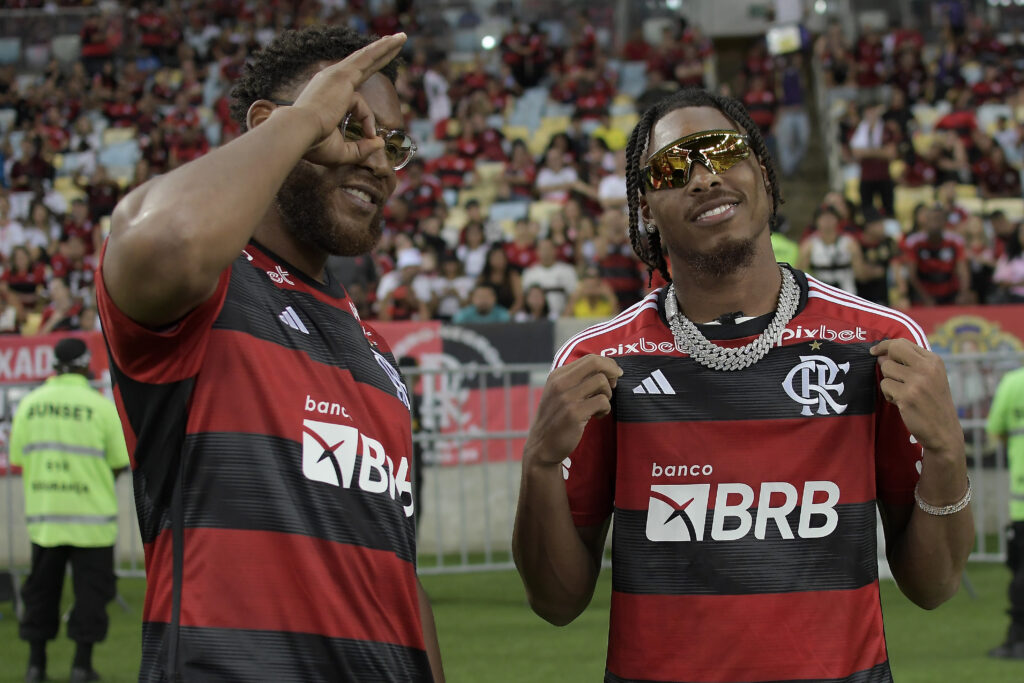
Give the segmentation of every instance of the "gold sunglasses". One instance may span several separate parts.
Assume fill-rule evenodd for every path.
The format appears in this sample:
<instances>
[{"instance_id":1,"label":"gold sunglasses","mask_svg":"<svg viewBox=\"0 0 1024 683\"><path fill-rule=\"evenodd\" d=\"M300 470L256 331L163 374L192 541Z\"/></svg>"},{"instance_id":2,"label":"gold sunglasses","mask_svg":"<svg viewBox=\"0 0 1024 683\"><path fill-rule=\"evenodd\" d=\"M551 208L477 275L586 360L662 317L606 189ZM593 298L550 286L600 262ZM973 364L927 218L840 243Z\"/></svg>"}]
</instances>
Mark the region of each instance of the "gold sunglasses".
<instances>
[{"instance_id":1,"label":"gold sunglasses","mask_svg":"<svg viewBox=\"0 0 1024 683\"><path fill-rule=\"evenodd\" d=\"M710 130L692 134L679 139L661 148L650 157L648 165L641 169L641 173L644 189L653 191L663 189L682 188L689 182L694 162L700 163L714 175L723 173L750 156L749 138L733 130Z\"/></svg>"},{"instance_id":2,"label":"gold sunglasses","mask_svg":"<svg viewBox=\"0 0 1024 683\"><path fill-rule=\"evenodd\" d=\"M384 151L392 167L397 172L409 163L418 150L416 143L406 131L399 129L389 129L377 125L375 132L377 136L385 141ZM345 117L339 127L342 136L349 141L357 141L366 138L362 125L359 121L353 120L351 111ZM292 106L294 101L268 100L277 106Z\"/></svg>"}]
</instances>

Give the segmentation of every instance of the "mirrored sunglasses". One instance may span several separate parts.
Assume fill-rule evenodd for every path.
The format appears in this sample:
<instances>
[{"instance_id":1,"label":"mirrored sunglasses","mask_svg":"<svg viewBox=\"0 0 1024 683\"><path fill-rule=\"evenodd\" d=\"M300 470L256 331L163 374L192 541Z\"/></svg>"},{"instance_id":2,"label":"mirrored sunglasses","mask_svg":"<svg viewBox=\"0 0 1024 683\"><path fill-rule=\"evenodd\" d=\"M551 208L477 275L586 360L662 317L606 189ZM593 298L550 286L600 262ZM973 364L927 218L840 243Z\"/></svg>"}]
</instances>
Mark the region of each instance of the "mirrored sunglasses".
<instances>
[{"instance_id":1,"label":"mirrored sunglasses","mask_svg":"<svg viewBox=\"0 0 1024 683\"><path fill-rule=\"evenodd\" d=\"M663 189L682 188L689 182L694 162L700 163L712 173L717 175L723 173L750 156L749 140L747 136L730 130L711 130L688 135L665 146L651 156L646 166L640 170L644 189L653 191Z\"/></svg>"},{"instance_id":2,"label":"mirrored sunglasses","mask_svg":"<svg viewBox=\"0 0 1024 683\"><path fill-rule=\"evenodd\" d=\"M384 140L384 151L393 169L397 171L406 166L416 153L418 148L411 136L402 129L390 129L377 126L375 131L378 137ZM352 119L352 113L348 112L339 127L343 137L349 141L358 141L366 137L361 123ZM269 101L278 106L292 106L295 102L271 99Z\"/></svg>"}]
</instances>

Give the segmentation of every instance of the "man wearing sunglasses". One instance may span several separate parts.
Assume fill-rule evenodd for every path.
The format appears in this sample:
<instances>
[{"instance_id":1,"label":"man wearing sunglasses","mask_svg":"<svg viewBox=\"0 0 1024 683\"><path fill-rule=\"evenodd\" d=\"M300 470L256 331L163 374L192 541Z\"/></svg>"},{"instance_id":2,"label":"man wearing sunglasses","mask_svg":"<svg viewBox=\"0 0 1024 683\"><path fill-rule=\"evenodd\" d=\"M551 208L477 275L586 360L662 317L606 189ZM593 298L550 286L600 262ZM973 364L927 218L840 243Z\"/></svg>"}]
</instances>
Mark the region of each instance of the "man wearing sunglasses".
<instances>
[{"instance_id":1,"label":"man wearing sunglasses","mask_svg":"<svg viewBox=\"0 0 1024 683\"><path fill-rule=\"evenodd\" d=\"M393 80L404 33L372 42L345 27L317 27L283 33L252 59L233 91L232 114L248 131L228 144L134 190L116 207L96 290L118 402L132 460L140 526L146 550L147 588L140 681L186 680L363 681L443 681L431 608L416 577L409 396L394 359L381 338L360 320L354 304L325 268L327 256L368 253L381 234L381 211L416 146L401 129L403 118Z\"/></svg>"},{"instance_id":2,"label":"man wearing sunglasses","mask_svg":"<svg viewBox=\"0 0 1024 683\"><path fill-rule=\"evenodd\" d=\"M909 317L828 286L774 259L769 232L782 197L763 139L739 102L692 88L665 98L642 115L627 145L627 189L632 243L640 258L670 282L621 314L570 339L557 355L526 443L513 549L533 610L552 623L568 624L589 604L601 565L609 523L613 515L611 619L605 680L697 682L836 681L867 683L891 681L879 603L875 526L876 507L883 516L890 567L905 595L924 608L934 608L955 593L974 537L963 439L941 361L930 351L919 327Z\"/></svg>"}]
</instances>

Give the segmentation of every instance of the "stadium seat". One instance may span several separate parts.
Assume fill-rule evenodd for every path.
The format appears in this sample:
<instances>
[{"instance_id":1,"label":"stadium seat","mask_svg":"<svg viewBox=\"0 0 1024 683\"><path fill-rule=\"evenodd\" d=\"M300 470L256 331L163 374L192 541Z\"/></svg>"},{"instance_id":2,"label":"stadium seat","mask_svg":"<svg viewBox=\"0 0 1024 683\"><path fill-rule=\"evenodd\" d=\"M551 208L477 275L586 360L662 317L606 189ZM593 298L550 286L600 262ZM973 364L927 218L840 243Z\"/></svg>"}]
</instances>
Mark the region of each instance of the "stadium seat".
<instances>
[{"instance_id":1,"label":"stadium seat","mask_svg":"<svg viewBox=\"0 0 1024 683\"><path fill-rule=\"evenodd\" d=\"M986 201L985 206L985 212L990 213L999 210L1003 211L1011 221L1019 221L1024 220L1024 199L1020 198L994 198Z\"/></svg>"},{"instance_id":2,"label":"stadium seat","mask_svg":"<svg viewBox=\"0 0 1024 683\"><path fill-rule=\"evenodd\" d=\"M125 141L107 146L100 151L98 162L109 168L116 167L126 167L130 169L134 166L141 157L141 153L137 143L133 138Z\"/></svg>"},{"instance_id":3,"label":"stadium seat","mask_svg":"<svg viewBox=\"0 0 1024 683\"><path fill-rule=\"evenodd\" d=\"M969 198L973 198L979 196L977 185L969 184L958 184L956 188L956 196L958 199Z\"/></svg>"},{"instance_id":4,"label":"stadium seat","mask_svg":"<svg viewBox=\"0 0 1024 683\"><path fill-rule=\"evenodd\" d=\"M434 125L427 119L418 118L410 121L409 128L409 133L418 145L434 140Z\"/></svg>"},{"instance_id":5,"label":"stadium seat","mask_svg":"<svg viewBox=\"0 0 1024 683\"><path fill-rule=\"evenodd\" d=\"M21 58L21 39L18 37L8 37L4 38L0 38L0 65L4 65L17 64Z\"/></svg>"},{"instance_id":6,"label":"stadium seat","mask_svg":"<svg viewBox=\"0 0 1024 683\"><path fill-rule=\"evenodd\" d=\"M618 88L620 92L635 97L639 96L644 90L646 86L646 74L647 66L645 61L629 61L623 62L619 75L619 79Z\"/></svg>"},{"instance_id":7,"label":"stadium seat","mask_svg":"<svg viewBox=\"0 0 1024 683\"><path fill-rule=\"evenodd\" d=\"M41 43L39 44L26 45L23 50L23 55L26 68L32 71L38 71L44 69L50 60L51 54L49 43Z\"/></svg>"},{"instance_id":8,"label":"stadium seat","mask_svg":"<svg viewBox=\"0 0 1024 683\"><path fill-rule=\"evenodd\" d=\"M563 207L561 203L542 200L532 202L529 206L529 212L528 216L530 220L533 220L545 225L550 222L550 216L555 213L562 210Z\"/></svg>"},{"instance_id":9,"label":"stadium seat","mask_svg":"<svg viewBox=\"0 0 1024 683\"><path fill-rule=\"evenodd\" d=\"M69 204L75 199L81 197L85 197L85 193L73 183L73 178L69 175L57 177L54 182L54 190L61 194Z\"/></svg>"},{"instance_id":10,"label":"stadium seat","mask_svg":"<svg viewBox=\"0 0 1024 683\"><path fill-rule=\"evenodd\" d=\"M476 176L479 184L492 186L496 184L503 174L505 169L505 163L500 161L478 161L475 165Z\"/></svg>"},{"instance_id":11,"label":"stadium seat","mask_svg":"<svg viewBox=\"0 0 1024 683\"><path fill-rule=\"evenodd\" d=\"M936 137L932 134L916 133L912 135L912 143L916 153L922 155L926 153L931 146Z\"/></svg>"},{"instance_id":12,"label":"stadium seat","mask_svg":"<svg viewBox=\"0 0 1024 683\"><path fill-rule=\"evenodd\" d=\"M11 129L17 116L16 110L12 108L0 109L0 135L4 134Z\"/></svg>"},{"instance_id":13,"label":"stadium seat","mask_svg":"<svg viewBox=\"0 0 1024 683\"><path fill-rule=\"evenodd\" d=\"M935 198L934 189L930 186L924 186L915 188L905 187L897 185L894 192L894 205L895 217L906 230L912 225L913 211L918 204L933 202Z\"/></svg>"},{"instance_id":14,"label":"stadium seat","mask_svg":"<svg viewBox=\"0 0 1024 683\"><path fill-rule=\"evenodd\" d=\"M529 141L531 134L530 129L525 126L506 125L501 129L506 140L513 141L517 139L521 139L525 142Z\"/></svg>"},{"instance_id":15,"label":"stadium seat","mask_svg":"<svg viewBox=\"0 0 1024 683\"><path fill-rule=\"evenodd\" d=\"M50 47L54 58L63 64L70 64L78 61L80 56L81 44L81 40L79 34L66 34L55 36L51 41Z\"/></svg>"},{"instance_id":16,"label":"stadium seat","mask_svg":"<svg viewBox=\"0 0 1024 683\"><path fill-rule=\"evenodd\" d=\"M490 219L496 221L503 221L508 220L513 221L529 216L530 204L523 201L504 201L494 203L489 207L488 214Z\"/></svg>"},{"instance_id":17,"label":"stadium seat","mask_svg":"<svg viewBox=\"0 0 1024 683\"><path fill-rule=\"evenodd\" d=\"M639 120L639 115L634 111L626 114L618 115L612 117L611 122L612 127L619 129L628 136Z\"/></svg>"},{"instance_id":18,"label":"stadium seat","mask_svg":"<svg viewBox=\"0 0 1024 683\"><path fill-rule=\"evenodd\" d=\"M944 115L942 111L936 107L925 104L920 105L916 105L912 107L912 113L915 121L918 125L920 133L931 133L934 129L935 123Z\"/></svg>"},{"instance_id":19,"label":"stadium seat","mask_svg":"<svg viewBox=\"0 0 1024 683\"><path fill-rule=\"evenodd\" d=\"M970 214L975 215L983 215L988 209L986 201L980 197L976 196L957 197L956 204L958 205Z\"/></svg>"},{"instance_id":20,"label":"stadium seat","mask_svg":"<svg viewBox=\"0 0 1024 683\"><path fill-rule=\"evenodd\" d=\"M859 178L846 178L844 182L844 197L855 204L860 204Z\"/></svg>"},{"instance_id":21,"label":"stadium seat","mask_svg":"<svg viewBox=\"0 0 1024 683\"><path fill-rule=\"evenodd\" d=\"M104 147L115 145L128 141L134 141L138 131L133 127L117 127L104 130L102 137L102 143Z\"/></svg>"}]
</instances>

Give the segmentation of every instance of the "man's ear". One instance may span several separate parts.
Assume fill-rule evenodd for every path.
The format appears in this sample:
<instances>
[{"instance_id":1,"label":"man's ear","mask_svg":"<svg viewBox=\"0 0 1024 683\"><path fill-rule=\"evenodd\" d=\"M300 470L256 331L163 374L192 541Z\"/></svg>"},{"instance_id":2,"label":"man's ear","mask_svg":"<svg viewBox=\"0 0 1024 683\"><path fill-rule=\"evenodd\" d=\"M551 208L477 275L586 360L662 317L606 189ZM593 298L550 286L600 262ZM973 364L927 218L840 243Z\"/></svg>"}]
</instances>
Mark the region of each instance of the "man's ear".
<instances>
[{"instance_id":1,"label":"man's ear","mask_svg":"<svg viewBox=\"0 0 1024 683\"><path fill-rule=\"evenodd\" d=\"M654 222L650 212L650 207L644 195L641 195L639 202L640 216L645 223L650 223Z\"/></svg>"},{"instance_id":2,"label":"man's ear","mask_svg":"<svg viewBox=\"0 0 1024 683\"><path fill-rule=\"evenodd\" d=\"M768 179L768 172L766 166L762 163L759 164L764 184L768 198L772 200L773 194L772 186Z\"/></svg>"},{"instance_id":3,"label":"man's ear","mask_svg":"<svg viewBox=\"0 0 1024 683\"><path fill-rule=\"evenodd\" d=\"M250 106L247 112L246 119L246 124L248 131L263 123L276 108L276 105L269 101L264 99L256 99Z\"/></svg>"}]
</instances>

